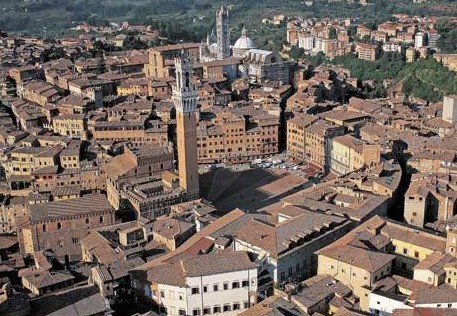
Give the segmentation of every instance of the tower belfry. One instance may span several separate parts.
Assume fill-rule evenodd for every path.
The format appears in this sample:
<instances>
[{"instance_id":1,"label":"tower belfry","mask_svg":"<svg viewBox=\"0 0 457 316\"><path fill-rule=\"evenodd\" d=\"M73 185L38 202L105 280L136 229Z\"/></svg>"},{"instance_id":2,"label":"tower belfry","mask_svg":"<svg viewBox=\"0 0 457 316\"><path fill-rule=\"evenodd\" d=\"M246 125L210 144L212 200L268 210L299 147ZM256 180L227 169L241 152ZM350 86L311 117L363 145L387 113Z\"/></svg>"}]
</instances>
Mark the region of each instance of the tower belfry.
<instances>
[{"instance_id":1,"label":"tower belfry","mask_svg":"<svg viewBox=\"0 0 457 316\"><path fill-rule=\"evenodd\" d=\"M180 187L185 190L190 195L198 195L199 191L197 148L197 97L198 97L196 85L192 81L192 64L183 49L180 57L175 59L176 80L176 84L173 90L173 101L176 109L177 131L178 164Z\"/></svg>"},{"instance_id":2,"label":"tower belfry","mask_svg":"<svg viewBox=\"0 0 457 316\"><path fill-rule=\"evenodd\" d=\"M216 14L216 24L217 46L217 59L223 59L230 56L230 41L229 18L229 14L228 9L223 5L220 10Z\"/></svg>"}]
</instances>

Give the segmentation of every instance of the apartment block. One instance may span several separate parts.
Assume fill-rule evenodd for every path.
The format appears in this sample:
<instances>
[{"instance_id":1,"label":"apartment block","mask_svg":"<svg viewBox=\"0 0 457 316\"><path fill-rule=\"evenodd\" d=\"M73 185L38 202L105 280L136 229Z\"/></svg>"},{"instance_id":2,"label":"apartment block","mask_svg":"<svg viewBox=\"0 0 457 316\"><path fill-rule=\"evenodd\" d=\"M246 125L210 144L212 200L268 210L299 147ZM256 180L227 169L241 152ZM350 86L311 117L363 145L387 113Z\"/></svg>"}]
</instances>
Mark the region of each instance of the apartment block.
<instances>
[{"instance_id":1,"label":"apartment block","mask_svg":"<svg viewBox=\"0 0 457 316\"><path fill-rule=\"evenodd\" d=\"M192 256L186 256L175 262L169 262L150 267L146 264L131 271L132 285L135 292L141 298L156 305L160 311L170 315L197 315L214 314L237 315L257 302L257 267L255 263L250 261L248 254L244 252L217 252L208 255Z\"/></svg>"},{"instance_id":2,"label":"apartment block","mask_svg":"<svg viewBox=\"0 0 457 316\"><path fill-rule=\"evenodd\" d=\"M381 149L381 145L371 145L360 140L348 134L332 138L331 165L331 170L340 175L345 175L349 173L360 169L364 167L372 167L380 163Z\"/></svg>"},{"instance_id":3,"label":"apartment block","mask_svg":"<svg viewBox=\"0 0 457 316\"><path fill-rule=\"evenodd\" d=\"M360 42L356 44L356 48L355 51L357 52L359 60L360 59L370 61L374 61L378 59L379 55L379 51L380 51L378 46L374 44L362 43Z\"/></svg>"}]
</instances>

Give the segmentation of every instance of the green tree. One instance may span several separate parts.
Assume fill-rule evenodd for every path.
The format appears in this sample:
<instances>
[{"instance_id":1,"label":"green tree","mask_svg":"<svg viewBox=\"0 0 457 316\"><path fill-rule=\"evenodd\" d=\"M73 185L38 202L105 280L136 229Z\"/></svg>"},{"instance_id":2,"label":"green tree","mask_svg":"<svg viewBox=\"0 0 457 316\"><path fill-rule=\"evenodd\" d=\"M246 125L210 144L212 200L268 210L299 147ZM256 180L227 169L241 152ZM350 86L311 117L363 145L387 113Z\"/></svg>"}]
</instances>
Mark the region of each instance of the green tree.
<instances>
[{"instance_id":1,"label":"green tree","mask_svg":"<svg viewBox=\"0 0 457 316\"><path fill-rule=\"evenodd\" d=\"M330 27L329 29L329 33L328 34L330 39L337 39L337 32L335 28L334 27Z\"/></svg>"},{"instance_id":2,"label":"green tree","mask_svg":"<svg viewBox=\"0 0 457 316\"><path fill-rule=\"evenodd\" d=\"M292 46L291 50L289 52L289 57L294 60L297 60L303 58L305 52L303 48L299 48L298 46Z\"/></svg>"},{"instance_id":3,"label":"green tree","mask_svg":"<svg viewBox=\"0 0 457 316\"><path fill-rule=\"evenodd\" d=\"M454 29L450 31L450 32L442 34L437 43L437 47L444 53L456 53L457 51L457 29Z\"/></svg>"},{"instance_id":4,"label":"green tree","mask_svg":"<svg viewBox=\"0 0 457 316\"><path fill-rule=\"evenodd\" d=\"M126 37L123 42L123 49L129 50L136 49L144 49L148 47L148 45L137 37L133 35L130 35Z\"/></svg>"}]
</instances>

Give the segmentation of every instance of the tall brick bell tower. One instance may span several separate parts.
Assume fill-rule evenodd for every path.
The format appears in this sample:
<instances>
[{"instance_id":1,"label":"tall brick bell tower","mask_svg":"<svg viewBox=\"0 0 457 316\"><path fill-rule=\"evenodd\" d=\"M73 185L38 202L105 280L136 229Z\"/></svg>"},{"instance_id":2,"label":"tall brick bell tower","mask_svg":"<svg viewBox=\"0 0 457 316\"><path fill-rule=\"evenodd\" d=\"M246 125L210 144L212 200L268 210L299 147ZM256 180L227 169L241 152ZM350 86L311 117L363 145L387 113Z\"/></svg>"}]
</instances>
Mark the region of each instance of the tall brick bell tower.
<instances>
[{"instance_id":1,"label":"tall brick bell tower","mask_svg":"<svg viewBox=\"0 0 457 316\"><path fill-rule=\"evenodd\" d=\"M190 60L183 49L180 57L175 59L176 81L176 85L173 91L173 99L176 110L177 130L177 135L178 163L180 187L186 191L188 195L192 195L198 198L199 192L198 165L197 154L197 89L195 85L192 81L192 65Z\"/></svg>"}]
</instances>

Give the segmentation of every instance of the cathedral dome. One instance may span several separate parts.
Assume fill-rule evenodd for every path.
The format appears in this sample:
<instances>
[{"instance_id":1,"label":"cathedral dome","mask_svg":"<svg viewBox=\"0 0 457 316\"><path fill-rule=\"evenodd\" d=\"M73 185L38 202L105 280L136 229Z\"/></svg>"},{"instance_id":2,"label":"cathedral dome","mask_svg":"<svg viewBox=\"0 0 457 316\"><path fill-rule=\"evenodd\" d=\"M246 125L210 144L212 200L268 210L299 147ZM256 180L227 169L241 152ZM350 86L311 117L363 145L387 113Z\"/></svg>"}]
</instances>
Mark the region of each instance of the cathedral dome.
<instances>
[{"instance_id":1,"label":"cathedral dome","mask_svg":"<svg viewBox=\"0 0 457 316\"><path fill-rule=\"evenodd\" d=\"M233 47L233 56L236 57L240 58L244 58L249 50L255 48L255 44L246 34L246 30L244 27L242 31L242 36L236 41L234 46Z\"/></svg>"},{"instance_id":2,"label":"cathedral dome","mask_svg":"<svg viewBox=\"0 0 457 316\"><path fill-rule=\"evenodd\" d=\"M246 29L243 28L242 35L235 43L233 47L234 50L249 50L255 48L255 44L250 38L246 36Z\"/></svg>"}]
</instances>

